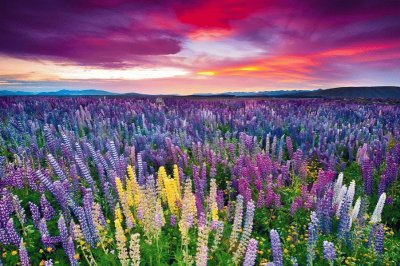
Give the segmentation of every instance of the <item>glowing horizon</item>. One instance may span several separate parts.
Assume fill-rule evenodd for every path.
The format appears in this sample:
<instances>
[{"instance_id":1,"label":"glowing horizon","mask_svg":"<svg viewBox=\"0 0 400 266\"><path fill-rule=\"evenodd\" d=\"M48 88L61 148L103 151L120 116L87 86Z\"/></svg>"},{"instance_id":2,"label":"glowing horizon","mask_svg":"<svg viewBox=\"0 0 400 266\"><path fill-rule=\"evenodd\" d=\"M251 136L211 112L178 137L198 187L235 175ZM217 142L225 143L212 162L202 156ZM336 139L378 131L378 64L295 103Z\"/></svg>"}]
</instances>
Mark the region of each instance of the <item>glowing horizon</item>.
<instances>
[{"instance_id":1,"label":"glowing horizon","mask_svg":"<svg viewBox=\"0 0 400 266\"><path fill-rule=\"evenodd\" d=\"M144 1L103 0L99 1L35 3L20 1L3 3L3 13L0 18L0 90L51 91L62 89L98 89L116 92L133 92L153 94L183 94L236 91L289 90L326 88L344 86L400 85L400 20L400 2L382 1L361 1L352 3L340 1L303 1L296 3L292 1L231 0L217 1L161 1L156 4Z\"/></svg>"}]
</instances>

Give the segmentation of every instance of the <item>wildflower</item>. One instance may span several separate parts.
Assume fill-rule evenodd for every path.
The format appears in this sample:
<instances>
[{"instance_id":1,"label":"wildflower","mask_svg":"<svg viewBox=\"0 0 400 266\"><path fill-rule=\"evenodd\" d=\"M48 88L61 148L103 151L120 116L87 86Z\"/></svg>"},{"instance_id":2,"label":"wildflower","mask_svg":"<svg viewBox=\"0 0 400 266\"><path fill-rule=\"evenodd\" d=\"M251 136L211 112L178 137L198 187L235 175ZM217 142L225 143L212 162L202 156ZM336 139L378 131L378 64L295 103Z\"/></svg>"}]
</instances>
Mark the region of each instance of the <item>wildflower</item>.
<instances>
[{"instance_id":1,"label":"wildflower","mask_svg":"<svg viewBox=\"0 0 400 266\"><path fill-rule=\"evenodd\" d=\"M235 247L237 243L240 231L242 227L243 209L243 197L239 194L237 197L236 202L235 215L231 233L229 241L230 243L230 250L233 250Z\"/></svg>"},{"instance_id":2,"label":"wildflower","mask_svg":"<svg viewBox=\"0 0 400 266\"><path fill-rule=\"evenodd\" d=\"M351 228L352 222L356 220L358 216L360 210L361 202L361 197L359 197L356 202L351 212L350 218L349 231Z\"/></svg>"},{"instance_id":3,"label":"wildflower","mask_svg":"<svg viewBox=\"0 0 400 266\"><path fill-rule=\"evenodd\" d=\"M196 266L205 266L207 265L208 255L208 246L207 246L209 234L209 227L206 225L201 225L203 226L199 226L198 237L197 242L196 261Z\"/></svg>"},{"instance_id":4,"label":"wildflower","mask_svg":"<svg viewBox=\"0 0 400 266\"><path fill-rule=\"evenodd\" d=\"M254 215L255 207L254 203L251 199L247 204L245 223L242 235L238 246L237 249L234 254L233 258L236 263L238 263L242 258L245 252L245 248L250 238L251 232L252 232Z\"/></svg>"},{"instance_id":5,"label":"wildflower","mask_svg":"<svg viewBox=\"0 0 400 266\"><path fill-rule=\"evenodd\" d=\"M211 214L211 218L213 221L217 221L218 219L218 214L217 195L217 187L215 178L211 178L210 183L210 190L208 202L209 202Z\"/></svg>"},{"instance_id":6,"label":"wildflower","mask_svg":"<svg viewBox=\"0 0 400 266\"><path fill-rule=\"evenodd\" d=\"M221 240L224 228L224 223L222 221L218 221L216 225L216 233L215 233L213 245L210 251L213 252L215 252L217 249Z\"/></svg>"},{"instance_id":7,"label":"wildflower","mask_svg":"<svg viewBox=\"0 0 400 266\"><path fill-rule=\"evenodd\" d=\"M116 187L117 189L118 195L121 205L123 214L124 214L126 225L129 229L132 229L134 224L134 218L131 211L129 207L127 196L125 191L123 188L123 186L120 178L116 177L115 180Z\"/></svg>"},{"instance_id":8,"label":"wildflower","mask_svg":"<svg viewBox=\"0 0 400 266\"><path fill-rule=\"evenodd\" d=\"M336 254L335 251L333 243L328 241L324 241L323 244L323 246L324 258L327 259L330 263L332 266L335 259Z\"/></svg>"},{"instance_id":9,"label":"wildflower","mask_svg":"<svg viewBox=\"0 0 400 266\"><path fill-rule=\"evenodd\" d=\"M376 224L380 222L381 220L381 215L386 199L386 193L382 193L378 201L374 211L371 217L371 222L372 224Z\"/></svg>"},{"instance_id":10,"label":"wildflower","mask_svg":"<svg viewBox=\"0 0 400 266\"><path fill-rule=\"evenodd\" d=\"M383 255L384 239L384 231L383 226L384 225L380 224L376 226L378 227L377 228L375 234L375 249L379 255Z\"/></svg>"},{"instance_id":11,"label":"wildflower","mask_svg":"<svg viewBox=\"0 0 400 266\"><path fill-rule=\"evenodd\" d=\"M130 249L129 253L132 263L133 266L136 266L140 265L140 250L139 241L140 236L138 233L131 235L130 244Z\"/></svg>"},{"instance_id":12,"label":"wildflower","mask_svg":"<svg viewBox=\"0 0 400 266\"><path fill-rule=\"evenodd\" d=\"M243 266L252 266L256 263L255 262L257 251L257 247L258 243L257 240L253 239L250 239L248 243L244 261Z\"/></svg>"},{"instance_id":13,"label":"wildflower","mask_svg":"<svg viewBox=\"0 0 400 266\"><path fill-rule=\"evenodd\" d=\"M22 241L22 239L19 247L19 253L20 261L22 266L28 266L30 265L29 258L27 251Z\"/></svg>"},{"instance_id":14,"label":"wildflower","mask_svg":"<svg viewBox=\"0 0 400 266\"><path fill-rule=\"evenodd\" d=\"M122 265L125 266L129 265L129 258L126 246L126 240L127 240L122 227L119 219L115 219L115 230L116 228L115 236L117 244L118 256L119 259Z\"/></svg>"},{"instance_id":15,"label":"wildflower","mask_svg":"<svg viewBox=\"0 0 400 266\"><path fill-rule=\"evenodd\" d=\"M177 205L176 203L180 201L180 194L179 190L178 181L177 181L173 178L168 177L165 173L165 171L161 166L159 171L159 175L161 175L163 179L162 182L163 183L165 188L165 192L164 192L167 199L168 205L170 209L173 214L177 214L178 210ZM178 174L177 179L179 180L179 176Z\"/></svg>"},{"instance_id":16,"label":"wildflower","mask_svg":"<svg viewBox=\"0 0 400 266\"><path fill-rule=\"evenodd\" d=\"M281 243L280 238L278 232L274 229L273 228L270 232L271 243L272 249L273 259L274 265L279 266L283 266L283 259Z\"/></svg>"}]
</instances>

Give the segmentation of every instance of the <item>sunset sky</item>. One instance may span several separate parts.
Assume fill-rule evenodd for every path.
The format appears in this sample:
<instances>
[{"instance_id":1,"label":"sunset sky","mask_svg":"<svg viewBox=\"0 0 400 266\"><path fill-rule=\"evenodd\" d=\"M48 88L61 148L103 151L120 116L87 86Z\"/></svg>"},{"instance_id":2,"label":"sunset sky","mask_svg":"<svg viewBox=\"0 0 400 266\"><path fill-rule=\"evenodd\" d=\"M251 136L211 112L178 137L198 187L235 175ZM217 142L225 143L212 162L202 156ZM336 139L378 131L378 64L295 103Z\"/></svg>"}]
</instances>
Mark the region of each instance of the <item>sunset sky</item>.
<instances>
[{"instance_id":1,"label":"sunset sky","mask_svg":"<svg viewBox=\"0 0 400 266\"><path fill-rule=\"evenodd\" d=\"M71 0L23 1L5 0L0 2L0 90L51 91L62 89L100 89L119 92L135 92L155 94L188 94L206 92L277 90L286 89L311 89L348 86L400 85L400 1L368 0L329 0L325 1L309 0L231 0L177 1Z\"/></svg>"}]
</instances>

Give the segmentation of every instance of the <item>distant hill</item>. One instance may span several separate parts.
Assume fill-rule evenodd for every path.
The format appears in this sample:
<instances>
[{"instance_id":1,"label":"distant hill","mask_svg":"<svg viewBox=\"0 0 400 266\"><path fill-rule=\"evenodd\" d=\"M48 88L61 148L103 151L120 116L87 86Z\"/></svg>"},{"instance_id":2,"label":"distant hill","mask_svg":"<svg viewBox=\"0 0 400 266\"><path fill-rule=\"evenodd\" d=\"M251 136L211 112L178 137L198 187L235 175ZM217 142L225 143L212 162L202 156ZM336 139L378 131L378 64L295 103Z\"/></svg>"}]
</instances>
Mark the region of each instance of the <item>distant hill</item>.
<instances>
[{"instance_id":1,"label":"distant hill","mask_svg":"<svg viewBox=\"0 0 400 266\"><path fill-rule=\"evenodd\" d=\"M192 96L199 97L276 97L289 95L293 95L305 91L295 90L291 91L287 90L277 90L275 91L270 91L250 92L227 92L218 94L208 93L201 93L192 95Z\"/></svg>"},{"instance_id":2,"label":"distant hill","mask_svg":"<svg viewBox=\"0 0 400 266\"><path fill-rule=\"evenodd\" d=\"M118 93L108 92L110 91L98 90L68 90L64 89L64 90L55 91L51 92L36 92L38 93L33 92L17 91L4 90L0 90L0 96L53 96L107 96L118 95Z\"/></svg>"},{"instance_id":3,"label":"distant hill","mask_svg":"<svg viewBox=\"0 0 400 266\"><path fill-rule=\"evenodd\" d=\"M48 92L41 92L36 94L36 95L41 96L105 96L118 95L117 93L101 90L58 90L60 91Z\"/></svg>"},{"instance_id":4,"label":"distant hill","mask_svg":"<svg viewBox=\"0 0 400 266\"><path fill-rule=\"evenodd\" d=\"M196 94L191 96L198 97L268 97L291 98L349 98L388 99L400 99L400 87L390 86L377 86L375 87L342 87L326 89L313 90L309 91L301 90L295 90L291 91L285 90L272 91L250 92L229 92L217 94L208 93L202 94Z\"/></svg>"},{"instance_id":5,"label":"distant hill","mask_svg":"<svg viewBox=\"0 0 400 266\"><path fill-rule=\"evenodd\" d=\"M202 93L185 96L180 96L175 94L163 95L150 95L132 92L130 93L117 93L101 90L90 89L88 90L65 90L67 89L51 92L39 92L37 93L20 91L0 90L0 96L32 96L36 95L41 96L109 96L132 97L211 97L215 98L222 97L230 97L228 98L243 97L247 98L256 97L299 98L356 98L379 99L400 99L400 87L392 86L376 86L374 87L341 87L328 89L310 90L312 91L300 90L281 90L271 91L249 92L229 92L213 94L214 93Z\"/></svg>"},{"instance_id":6,"label":"distant hill","mask_svg":"<svg viewBox=\"0 0 400 266\"><path fill-rule=\"evenodd\" d=\"M34 95L34 93L21 91L14 91L4 90L0 90L0 96L19 96Z\"/></svg>"},{"instance_id":7,"label":"distant hill","mask_svg":"<svg viewBox=\"0 0 400 266\"><path fill-rule=\"evenodd\" d=\"M293 95L296 97L311 97L334 98L369 98L392 99L400 99L400 87L392 86L376 86L374 87L341 87L329 89L321 90L323 89L312 91L304 91Z\"/></svg>"}]
</instances>

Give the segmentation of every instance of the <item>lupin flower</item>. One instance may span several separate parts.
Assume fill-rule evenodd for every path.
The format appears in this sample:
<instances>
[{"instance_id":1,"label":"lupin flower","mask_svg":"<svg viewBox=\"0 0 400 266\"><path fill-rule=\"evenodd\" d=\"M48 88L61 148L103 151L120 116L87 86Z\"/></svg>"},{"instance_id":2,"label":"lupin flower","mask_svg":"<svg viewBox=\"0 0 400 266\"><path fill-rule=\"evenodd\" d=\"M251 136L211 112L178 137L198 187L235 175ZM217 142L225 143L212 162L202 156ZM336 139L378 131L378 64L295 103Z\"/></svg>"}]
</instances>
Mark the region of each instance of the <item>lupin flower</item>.
<instances>
[{"instance_id":1,"label":"lupin flower","mask_svg":"<svg viewBox=\"0 0 400 266\"><path fill-rule=\"evenodd\" d=\"M281 243L280 238L278 232L274 229L273 228L270 232L271 245L272 249L273 261L275 266L283 266L283 257Z\"/></svg>"},{"instance_id":2,"label":"lupin flower","mask_svg":"<svg viewBox=\"0 0 400 266\"><path fill-rule=\"evenodd\" d=\"M230 250L236 249L236 245L239 237L239 233L242 229L243 208L243 197L239 194L236 199L236 204L234 220L232 227L232 229L229 241L230 243Z\"/></svg>"},{"instance_id":3,"label":"lupin flower","mask_svg":"<svg viewBox=\"0 0 400 266\"><path fill-rule=\"evenodd\" d=\"M356 202L351 212L350 219L349 229L350 231L353 221L355 221L356 220L359 214L361 205L361 197L359 197L356 201Z\"/></svg>"},{"instance_id":4,"label":"lupin flower","mask_svg":"<svg viewBox=\"0 0 400 266\"><path fill-rule=\"evenodd\" d=\"M216 232L214 238L213 244L211 248L210 252L213 252L212 253L216 251L221 241L223 232L224 230L224 223L221 221L217 221L215 226L215 230Z\"/></svg>"},{"instance_id":5,"label":"lupin flower","mask_svg":"<svg viewBox=\"0 0 400 266\"><path fill-rule=\"evenodd\" d=\"M22 240L22 238L19 247L19 254L21 266L30 266L30 263L28 254L24 244Z\"/></svg>"},{"instance_id":6,"label":"lupin flower","mask_svg":"<svg viewBox=\"0 0 400 266\"><path fill-rule=\"evenodd\" d=\"M19 199L17 195L12 195L12 203L14 211L20 223L23 225L25 224L26 220L25 210L22 208L20 199Z\"/></svg>"},{"instance_id":7,"label":"lupin flower","mask_svg":"<svg viewBox=\"0 0 400 266\"><path fill-rule=\"evenodd\" d=\"M312 265L315 255L315 247L318 236L318 226L319 222L317 216L315 212L311 212L310 219L311 220L308 224L308 234L307 253L307 263Z\"/></svg>"},{"instance_id":8,"label":"lupin flower","mask_svg":"<svg viewBox=\"0 0 400 266\"><path fill-rule=\"evenodd\" d=\"M120 262L123 266L128 266L129 264L129 259L128 252L126 246L126 242L127 240L122 227L120 219L116 218L114 222L115 222L115 231L116 229L115 235L118 253L118 257Z\"/></svg>"},{"instance_id":9,"label":"lupin flower","mask_svg":"<svg viewBox=\"0 0 400 266\"><path fill-rule=\"evenodd\" d=\"M56 160L53 156L52 154L48 154L47 157L49 163L52 167L57 176L59 177L62 182L66 181L67 179L66 175L65 175L60 166Z\"/></svg>"},{"instance_id":10,"label":"lupin flower","mask_svg":"<svg viewBox=\"0 0 400 266\"><path fill-rule=\"evenodd\" d=\"M336 254L335 250L334 245L333 243L328 241L324 241L323 244L323 248L324 258L329 261L332 266L334 261L335 260Z\"/></svg>"},{"instance_id":11,"label":"lupin flower","mask_svg":"<svg viewBox=\"0 0 400 266\"><path fill-rule=\"evenodd\" d=\"M37 227L38 227L39 222L41 218L40 215L39 207L35 204L31 202L27 203L29 204L29 208L32 215L33 222L36 228Z\"/></svg>"},{"instance_id":12,"label":"lupin flower","mask_svg":"<svg viewBox=\"0 0 400 266\"><path fill-rule=\"evenodd\" d=\"M364 183L364 190L366 194L370 196L372 195L373 181L373 162L368 159L367 159L362 162L362 168L361 166Z\"/></svg>"},{"instance_id":13,"label":"lupin flower","mask_svg":"<svg viewBox=\"0 0 400 266\"><path fill-rule=\"evenodd\" d=\"M258 249L257 251L258 242L255 239L251 238L248 243L244 261L243 266L251 266L255 265L255 261L257 254Z\"/></svg>"},{"instance_id":14,"label":"lupin flower","mask_svg":"<svg viewBox=\"0 0 400 266\"><path fill-rule=\"evenodd\" d=\"M207 265L208 257L208 248L209 228L207 225L200 225L198 231L197 245L196 256L196 266L205 266Z\"/></svg>"},{"instance_id":15,"label":"lupin flower","mask_svg":"<svg viewBox=\"0 0 400 266\"><path fill-rule=\"evenodd\" d=\"M133 266L139 266L140 264L140 234L136 233L132 235L131 236L130 243L130 247L129 254L131 259L132 265Z\"/></svg>"},{"instance_id":16,"label":"lupin flower","mask_svg":"<svg viewBox=\"0 0 400 266\"><path fill-rule=\"evenodd\" d=\"M346 195L342 200L340 204L339 223L338 227L338 231L337 233L339 237L343 237L350 230L351 220L349 213L350 205L349 197Z\"/></svg>"},{"instance_id":17,"label":"lupin flower","mask_svg":"<svg viewBox=\"0 0 400 266\"><path fill-rule=\"evenodd\" d=\"M210 183L210 191L208 200L210 208L211 215L211 219L214 221L217 221L218 219L218 213L217 194L217 187L215 178L211 178Z\"/></svg>"},{"instance_id":18,"label":"lupin flower","mask_svg":"<svg viewBox=\"0 0 400 266\"><path fill-rule=\"evenodd\" d=\"M378 201L373 213L371 217L371 222L372 224L376 224L380 222L381 220L381 215L386 199L386 193L382 193Z\"/></svg>"},{"instance_id":19,"label":"lupin flower","mask_svg":"<svg viewBox=\"0 0 400 266\"><path fill-rule=\"evenodd\" d=\"M65 223L64 217L61 215L58 221L58 227L62 244L64 250L69 260L71 265L77 265L77 262L75 258L74 259L75 253L75 248L71 237L69 236L67 227Z\"/></svg>"},{"instance_id":20,"label":"lupin flower","mask_svg":"<svg viewBox=\"0 0 400 266\"><path fill-rule=\"evenodd\" d=\"M172 214L170 217L170 224L171 226L175 226L176 224L176 219L177 219L176 215Z\"/></svg>"},{"instance_id":21,"label":"lupin flower","mask_svg":"<svg viewBox=\"0 0 400 266\"><path fill-rule=\"evenodd\" d=\"M80 170L82 175L91 188L93 191L94 189L95 184L93 179L88 168L81 157L77 155L75 156L75 160Z\"/></svg>"},{"instance_id":22,"label":"lupin flower","mask_svg":"<svg viewBox=\"0 0 400 266\"><path fill-rule=\"evenodd\" d=\"M381 256L383 255L384 249L384 229L383 224L380 224L376 226L375 237L375 249L377 253Z\"/></svg>"},{"instance_id":23,"label":"lupin flower","mask_svg":"<svg viewBox=\"0 0 400 266\"><path fill-rule=\"evenodd\" d=\"M18 234L14 226L14 223L12 218L10 218L7 223L5 229L6 234L7 232L9 242L14 245L17 246L20 244L21 238Z\"/></svg>"},{"instance_id":24,"label":"lupin flower","mask_svg":"<svg viewBox=\"0 0 400 266\"><path fill-rule=\"evenodd\" d=\"M340 202L339 195L341 193L343 180L344 175L341 171L341 173L339 173L338 178L336 181L334 188L334 203L336 203Z\"/></svg>"},{"instance_id":25,"label":"lupin flower","mask_svg":"<svg viewBox=\"0 0 400 266\"><path fill-rule=\"evenodd\" d=\"M116 177L115 180L115 182L119 199L120 201L123 213L124 213L125 219L126 224L129 229L133 228L134 224L134 218L129 206L129 204L126 192L123 188L122 182L120 178Z\"/></svg>"},{"instance_id":26,"label":"lupin flower","mask_svg":"<svg viewBox=\"0 0 400 266\"><path fill-rule=\"evenodd\" d=\"M51 205L46 198L44 194L41 197L40 201L40 205L41 211L43 215L43 216L46 220L50 220L54 217L56 213L54 209Z\"/></svg>"},{"instance_id":27,"label":"lupin flower","mask_svg":"<svg viewBox=\"0 0 400 266\"><path fill-rule=\"evenodd\" d=\"M236 263L239 263L242 259L243 256L245 252L245 249L247 245L251 235L253 227L253 223L255 207L253 201L249 201L247 204L245 222L244 227L240 241L237 249L235 253L234 254L233 258Z\"/></svg>"}]
</instances>

